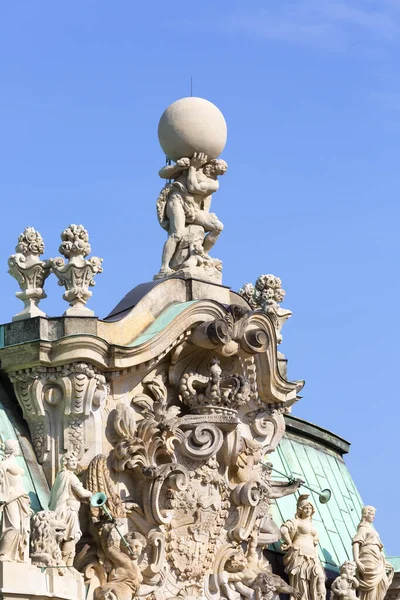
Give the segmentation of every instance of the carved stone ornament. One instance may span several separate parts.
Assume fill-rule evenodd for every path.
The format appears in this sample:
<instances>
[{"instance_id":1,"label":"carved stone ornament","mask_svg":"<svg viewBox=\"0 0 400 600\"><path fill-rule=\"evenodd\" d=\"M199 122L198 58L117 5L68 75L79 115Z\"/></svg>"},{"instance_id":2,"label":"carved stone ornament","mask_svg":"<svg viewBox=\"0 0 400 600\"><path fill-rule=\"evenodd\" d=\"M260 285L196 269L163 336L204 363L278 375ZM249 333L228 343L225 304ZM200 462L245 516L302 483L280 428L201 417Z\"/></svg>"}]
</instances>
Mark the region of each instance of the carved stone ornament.
<instances>
[{"instance_id":1,"label":"carved stone ornament","mask_svg":"<svg viewBox=\"0 0 400 600\"><path fill-rule=\"evenodd\" d=\"M274 447L283 431L274 421L281 412L269 409L266 419L274 425L262 427L261 442L254 440L243 414L249 414L251 384L244 374L243 364L238 360L238 371L226 372L233 358L214 356L206 367L201 360L192 359L192 365L196 364L198 370L187 370L184 350L176 351L169 371L165 365L155 368L144 377L130 399L122 398L110 412L107 433L113 447L108 457L99 454L89 464L85 487L92 493L103 491L107 495L106 515L101 508L91 507L91 533L98 552L80 556L77 565L85 573L95 600L111 597L130 598L134 593L137 597L166 599L183 598L274 598L281 592L298 596L297 592L274 574L262 553L262 547L279 540L280 532L270 513L270 500L296 492L301 482L284 483L272 481L271 470L260 465L265 453ZM124 494L118 492L117 481L123 482ZM200 356L211 356L200 347ZM127 547L117 532L123 533ZM241 553L242 562L233 558Z\"/></svg>"},{"instance_id":2,"label":"carved stone ornament","mask_svg":"<svg viewBox=\"0 0 400 600\"><path fill-rule=\"evenodd\" d=\"M59 249L61 254L68 259L67 265L62 257L58 257L50 260L52 270L58 279L59 286L63 286L67 289L62 297L71 305L64 314L67 316L94 316L94 312L85 306L92 293L88 288L95 285L94 276L103 270L101 264L103 259L97 257L85 258L91 251L88 232L82 225L78 225L72 224L63 231L61 235L62 242Z\"/></svg>"},{"instance_id":3,"label":"carved stone ornament","mask_svg":"<svg viewBox=\"0 0 400 600\"><path fill-rule=\"evenodd\" d=\"M372 598L375 600L383 600L394 576L394 570L392 565L386 561L383 551L383 546L378 533L373 526L373 522L375 518L376 510L373 506L364 506L362 509L362 516L355 535L352 540L354 560L357 566L356 575L359 582L359 594L360 600L366 600Z\"/></svg>"},{"instance_id":4,"label":"carved stone ornament","mask_svg":"<svg viewBox=\"0 0 400 600\"><path fill-rule=\"evenodd\" d=\"M287 521L281 526L281 533L283 541L281 549L286 552L284 559L285 570L289 577L289 584L299 591L301 600L325 600L326 594L324 570L318 556L318 532L312 520L312 516L316 510L309 500L309 495L305 494L298 497L296 514L294 518Z\"/></svg>"},{"instance_id":5,"label":"carved stone ornament","mask_svg":"<svg viewBox=\"0 0 400 600\"><path fill-rule=\"evenodd\" d=\"M331 585L331 589L330 600L357 600L357 591L359 587L359 582L356 577L356 562L346 561L340 568L340 575L335 579Z\"/></svg>"},{"instance_id":6,"label":"carved stone ornament","mask_svg":"<svg viewBox=\"0 0 400 600\"><path fill-rule=\"evenodd\" d=\"M3 457L0 461L0 508L1 512L0 537L0 561L9 562L24 562L28 561L30 523L31 510L29 497L24 487L23 478L24 472L15 459L20 453L19 446L17 440L6 440L3 447Z\"/></svg>"},{"instance_id":7,"label":"carved stone ornament","mask_svg":"<svg viewBox=\"0 0 400 600\"><path fill-rule=\"evenodd\" d=\"M245 283L238 293L245 298L253 310L261 310L265 312L272 318L276 330L278 345L282 342L281 330L284 323L292 314L289 310L281 308L280 304L284 299L286 293L282 288L281 278L268 274L259 276L256 281L255 286L250 283Z\"/></svg>"},{"instance_id":8,"label":"carved stone ornament","mask_svg":"<svg viewBox=\"0 0 400 600\"><path fill-rule=\"evenodd\" d=\"M32 442L39 463L43 465L49 483L53 484L60 464L61 456L67 451L74 451L79 459L97 437L101 437L101 422L95 415L104 402L107 394L107 386L105 378L98 370L86 363L71 363L58 368L50 367L36 367L10 373L10 379L13 383L15 392L30 430Z\"/></svg>"},{"instance_id":9,"label":"carved stone ornament","mask_svg":"<svg viewBox=\"0 0 400 600\"><path fill-rule=\"evenodd\" d=\"M44 244L42 236L33 227L26 227L19 237L16 249L16 254L11 255L8 261L9 268L8 273L18 281L21 291L16 293L16 297L24 302L24 309L13 317L13 321L25 319L40 316L46 316L44 312L38 306L41 299L46 298L46 294L44 290L44 283L50 272L50 265L49 261L44 261L39 258L44 253Z\"/></svg>"},{"instance_id":10,"label":"carved stone ornament","mask_svg":"<svg viewBox=\"0 0 400 600\"><path fill-rule=\"evenodd\" d=\"M198 277L218 283L222 281L222 264L220 260L210 258L209 252L216 242L224 226L214 213L210 212L212 194L219 189L218 177L224 175L227 169L227 163L220 159L209 159L205 153L196 153L191 157L180 157L175 164L164 167L158 172L161 178L171 180L160 192L157 202L157 215L161 227L167 231L168 237L163 250L161 268L155 279L181 274L185 276Z\"/></svg>"},{"instance_id":11,"label":"carved stone ornament","mask_svg":"<svg viewBox=\"0 0 400 600\"><path fill-rule=\"evenodd\" d=\"M82 534L79 521L79 514L80 504L84 502L88 502L93 493L85 489L75 473L78 466L77 458L74 452L68 452L61 458L61 469L57 475L53 486L51 492L49 503L49 509L55 513L59 520L65 523L65 529L61 545L62 559L67 566L72 566L76 551L76 545Z\"/></svg>"},{"instance_id":12,"label":"carved stone ornament","mask_svg":"<svg viewBox=\"0 0 400 600\"><path fill-rule=\"evenodd\" d=\"M319 592L309 600L322 600L320 589L324 584L316 554L304 559L297 547L296 531L287 524L288 556L296 568L300 560L301 574L288 585L273 572L263 550L280 539L281 532L271 513L273 500L297 492L302 481L275 481L267 458L284 434L284 415L297 400L303 382L289 382L280 366L277 345L279 303L283 298L280 281L267 275L256 288L266 301L260 306L245 301L221 286L221 262L208 256L222 229L222 223L210 210L211 198L228 166L217 157L223 151L226 129L215 146L216 122L201 118L189 149L186 142L194 127L175 128L181 144L175 145L169 117L167 126L171 161L159 174L167 181L157 203L158 218L168 234L158 278L180 276L174 281L158 282L131 309L105 321L50 319L39 339L0 349L2 372L10 379L30 433L30 441L51 489L49 506L32 517L31 556L33 571L46 566L44 577L85 581L85 600L277 600L280 593L298 598L307 579ZM51 259L52 270L66 290L64 297L71 305L65 314L83 316L94 314L85 306L95 274L101 272L101 258L86 259L90 251L87 231L81 226L71 225L62 233L61 258ZM194 117L216 114L213 107L200 114L207 102L186 98L183 106L195 106ZM19 550L30 520L22 527L22 512L17 532L12 528L12 547ZM311 520L304 520L312 554L316 537ZM60 600L84 597L68 590L60 598L59 589L47 592ZM0 487L10 474L6 460L0 463ZM143 335L149 324L163 324L150 335ZM183 116L180 109L173 113L178 121ZM169 306L171 319L163 317Z\"/></svg>"},{"instance_id":13,"label":"carved stone ornament","mask_svg":"<svg viewBox=\"0 0 400 600\"><path fill-rule=\"evenodd\" d=\"M66 565L62 556L61 548L66 532L66 523L54 511L48 510L44 510L36 513L32 516L31 521L30 556L32 563L39 567L65 567ZM62 568L59 575L63 575Z\"/></svg>"}]
</instances>

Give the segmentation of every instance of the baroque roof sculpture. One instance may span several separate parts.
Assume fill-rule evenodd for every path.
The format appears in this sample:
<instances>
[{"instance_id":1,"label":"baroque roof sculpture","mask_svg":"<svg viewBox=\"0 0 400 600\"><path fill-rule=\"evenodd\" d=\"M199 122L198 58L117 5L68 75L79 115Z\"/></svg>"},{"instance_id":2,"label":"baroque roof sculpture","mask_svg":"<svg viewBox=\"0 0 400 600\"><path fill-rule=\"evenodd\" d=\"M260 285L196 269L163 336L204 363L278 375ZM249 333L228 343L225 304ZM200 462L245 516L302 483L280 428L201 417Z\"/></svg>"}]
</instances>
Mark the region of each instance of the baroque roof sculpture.
<instances>
[{"instance_id":1,"label":"baroque roof sculpture","mask_svg":"<svg viewBox=\"0 0 400 600\"><path fill-rule=\"evenodd\" d=\"M220 260L210 258L209 253L223 229L223 224L214 213L210 212L212 196L219 188L219 177L225 174L227 167L226 162L218 157L225 145L227 131L224 117L216 106L202 98L184 98L170 105L162 116L159 125L159 140L167 156L167 162L176 161L174 165L168 164L159 171L159 177L169 180L161 191L157 201L157 214L160 224L168 233L168 238L164 245L161 268L155 279L161 279L172 275L195 276L219 283L222 281L222 264Z\"/></svg>"},{"instance_id":2,"label":"baroque roof sculpture","mask_svg":"<svg viewBox=\"0 0 400 600\"><path fill-rule=\"evenodd\" d=\"M14 392L28 427L38 471L46 477L50 497L26 524L31 510L22 489L18 504L25 543L30 534L30 563L20 535L9 544L10 529L0 529L0 546L21 581L36 580L37 591L25 590L21 597L43 597L48 589L54 598L85 600L170 600L200 598L210 600L273 600L281 593L297 598L320 600L325 590L324 574L315 550L319 536L311 520L313 505L300 495L297 516L280 529L273 519L272 502L298 492L304 482L299 479L275 480L268 457L277 447L285 431L285 416L298 399L303 381L288 381L283 357L278 350L283 322L292 314L279 306L284 297L280 279L272 275L261 275L254 286L247 284L237 294L222 284L222 262L208 255L223 230L222 222L210 211L211 195L219 190L219 179L228 168L220 156L226 142L226 124L221 112L210 101L188 97L170 105L160 120L159 139L169 161L158 174L167 181L157 200L157 216L167 235L160 270L155 279L130 291L103 321L85 306L94 275L102 272L102 258L86 258L90 251L87 230L74 224L63 230L60 251L66 259L39 260L44 246L36 230L25 230L18 252L29 259L36 274L31 280L22 268L24 260L12 258L9 271L19 280L27 304L23 315L1 328L0 358L3 372ZM44 296L43 283L50 271L58 277L70 306L62 317L47 318L36 306ZM263 550L270 544L278 543L282 535L287 553L285 559L290 585L274 572ZM1 462L5 482L10 472L7 461ZM309 557L302 556L302 542L312 549ZM307 588L302 576L313 572ZM0 577L7 577L0 559ZM299 542L299 532L305 532L307 539Z\"/></svg>"},{"instance_id":3,"label":"baroque roof sculpture","mask_svg":"<svg viewBox=\"0 0 400 600\"><path fill-rule=\"evenodd\" d=\"M35 339L13 351L14 335L0 352L0 356L28 424L36 456L52 488L49 505L32 517L31 560L39 568L55 569L53 577L74 567L83 574L89 599L141 597L151 599L193 598L265 598L283 591L298 594L274 573L262 552L266 544L279 541L280 533L270 513L271 499L295 493L302 481L274 482L271 471L261 466L265 456L275 449L284 432L284 415L296 401L303 382L287 382L279 367L277 329L267 310L257 310L239 295L220 285L222 263L208 255L224 226L210 209L211 195L219 189L218 178L226 172L226 163L218 157L226 142L226 123L218 108L203 99L187 98L171 105L160 120L159 138L171 161L159 174L168 181L157 202L157 216L168 234L160 270L154 283L130 305L129 295L104 322L97 319L85 306L94 273L101 272L101 259L84 259L90 251L86 229L72 224L62 234L61 253L69 260L52 259L46 263L67 290L64 297L71 305L61 320L39 317ZM91 501L100 492L107 499L101 506ZM83 474L78 479L78 461Z\"/></svg>"}]
</instances>

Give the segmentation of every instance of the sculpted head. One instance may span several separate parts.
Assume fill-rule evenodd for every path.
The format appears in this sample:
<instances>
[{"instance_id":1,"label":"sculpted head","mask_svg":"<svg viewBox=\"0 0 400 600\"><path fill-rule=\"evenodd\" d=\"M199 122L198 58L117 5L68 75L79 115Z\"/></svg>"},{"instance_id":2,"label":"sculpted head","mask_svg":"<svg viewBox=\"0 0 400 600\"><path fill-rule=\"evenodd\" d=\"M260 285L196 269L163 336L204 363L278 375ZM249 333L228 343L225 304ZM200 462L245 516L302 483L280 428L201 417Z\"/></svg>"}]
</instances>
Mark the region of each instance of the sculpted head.
<instances>
[{"instance_id":1,"label":"sculpted head","mask_svg":"<svg viewBox=\"0 0 400 600\"><path fill-rule=\"evenodd\" d=\"M364 506L362 509L362 519L366 521L371 523L373 522L375 517L376 511L375 507L371 506Z\"/></svg>"},{"instance_id":2,"label":"sculpted head","mask_svg":"<svg viewBox=\"0 0 400 600\"><path fill-rule=\"evenodd\" d=\"M135 560L139 559L146 544L146 538L141 534L137 532L133 531L128 533L125 537L132 551L131 553L121 540L121 549L125 554L129 555L131 559Z\"/></svg>"},{"instance_id":3,"label":"sculpted head","mask_svg":"<svg viewBox=\"0 0 400 600\"><path fill-rule=\"evenodd\" d=\"M228 558L225 564L225 570L229 573L234 573L242 571L246 567L247 563L246 557L241 549L238 550Z\"/></svg>"},{"instance_id":4,"label":"sculpted head","mask_svg":"<svg viewBox=\"0 0 400 600\"><path fill-rule=\"evenodd\" d=\"M310 495L304 494L299 497L297 502L297 506L296 517L303 519L307 519L308 518L312 519L312 515L315 513L315 509L312 503L308 500Z\"/></svg>"},{"instance_id":5,"label":"sculpted head","mask_svg":"<svg viewBox=\"0 0 400 600\"><path fill-rule=\"evenodd\" d=\"M20 452L19 444L17 440L9 439L4 442L4 453L6 457L15 456L19 456Z\"/></svg>"},{"instance_id":6,"label":"sculpted head","mask_svg":"<svg viewBox=\"0 0 400 600\"><path fill-rule=\"evenodd\" d=\"M61 470L68 470L73 472L77 469L78 465L78 459L76 455L73 451L71 451L65 454L61 459Z\"/></svg>"},{"instance_id":7,"label":"sculpted head","mask_svg":"<svg viewBox=\"0 0 400 600\"><path fill-rule=\"evenodd\" d=\"M356 572L356 563L352 561L347 561L342 564L340 568L340 573L341 575L345 575L347 577L354 577Z\"/></svg>"},{"instance_id":8,"label":"sculpted head","mask_svg":"<svg viewBox=\"0 0 400 600\"><path fill-rule=\"evenodd\" d=\"M203 172L208 178L215 179L219 176L224 175L226 172L228 167L226 162L221 159L213 159L205 164L203 168Z\"/></svg>"},{"instance_id":9,"label":"sculpted head","mask_svg":"<svg viewBox=\"0 0 400 600\"><path fill-rule=\"evenodd\" d=\"M237 461L238 466L243 468L249 465L255 465L261 462L262 456L262 447L260 443L254 440L242 438L242 449L239 454Z\"/></svg>"}]
</instances>

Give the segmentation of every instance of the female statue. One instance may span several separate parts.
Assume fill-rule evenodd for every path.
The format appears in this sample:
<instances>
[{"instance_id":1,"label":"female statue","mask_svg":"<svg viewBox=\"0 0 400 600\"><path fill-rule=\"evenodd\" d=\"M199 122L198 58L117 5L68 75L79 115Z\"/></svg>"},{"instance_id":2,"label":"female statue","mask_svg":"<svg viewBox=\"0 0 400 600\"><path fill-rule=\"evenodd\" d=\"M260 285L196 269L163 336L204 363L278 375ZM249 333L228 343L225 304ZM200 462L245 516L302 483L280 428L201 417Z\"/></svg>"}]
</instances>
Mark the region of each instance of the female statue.
<instances>
[{"instance_id":1,"label":"female statue","mask_svg":"<svg viewBox=\"0 0 400 600\"><path fill-rule=\"evenodd\" d=\"M0 464L0 509L1 513L0 538L0 561L21 562L27 559L26 552L29 538L31 509L29 497L24 488L23 479L24 471L18 464L14 458L20 454L18 441L14 440L7 440L4 444L4 457Z\"/></svg>"},{"instance_id":2,"label":"female statue","mask_svg":"<svg viewBox=\"0 0 400 600\"><path fill-rule=\"evenodd\" d=\"M56 478L53 486L51 492L49 504L49 510L54 511L61 520L65 522L66 528L62 545L62 556L67 566L73 566L76 545L82 535L79 522L79 515L80 503L88 501L92 494L91 492L85 489L75 473L78 464L76 455L72 452L68 452L61 458L61 469Z\"/></svg>"},{"instance_id":3,"label":"female statue","mask_svg":"<svg viewBox=\"0 0 400 600\"><path fill-rule=\"evenodd\" d=\"M392 581L394 573L393 566L386 562L385 558L382 552L383 547L378 534L373 528L372 524L375 517L376 509L371 506L364 506L362 510L362 517L353 540L353 554L357 567L357 577L359 581L360 600L383 600Z\"/></svg>"},{"instance_id":4,"label":"female statue","mask_svg":"<svg viewBox=\"0 0 400 600\"><path fill-rule=\"evenodd\" d=\"M285 571L289 576L290 585L301 593L301 600L325 600L325 576L323 568L318 556L318 532L312 521L312 516L316 510L308 499L310 495L301 495L297 502L297 509L295 517L285 522L281 527L281 533L283 541L281 548L286 552L284 559Z\"/></svg>"}]
</instances>

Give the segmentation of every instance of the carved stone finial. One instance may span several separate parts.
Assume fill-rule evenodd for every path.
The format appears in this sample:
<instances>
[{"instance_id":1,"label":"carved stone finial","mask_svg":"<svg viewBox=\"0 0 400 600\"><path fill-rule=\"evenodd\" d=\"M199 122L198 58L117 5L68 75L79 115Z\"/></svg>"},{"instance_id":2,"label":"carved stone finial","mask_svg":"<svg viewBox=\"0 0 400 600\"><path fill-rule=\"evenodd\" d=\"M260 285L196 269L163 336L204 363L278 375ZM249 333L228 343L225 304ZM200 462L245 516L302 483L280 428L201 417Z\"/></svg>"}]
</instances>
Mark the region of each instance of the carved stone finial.
<instances>
[{"instance_id":1,"label":"carved stone finial","mask_svg":"<svg viewBox=\"0 0 400 600\"><path fill-rule=\"evenodd\" d=\"M44 290L44 282L50 273L50 265L48 261L41 260L40 257L44 251L44 243L41 234L32 227L26 227L24 231L20 234L16 248L16 254L11 255L8 261L9 268L8 273L18 281L21 291L16 293L16 297L23 301L25 306L23 310L15 315L12 320L15 321L40 316L46 316L44 312L39 309L38 305L41 299L46 298Z\"/></svg>"},{"instance_id":2,"label":"carved stone finial","mask_svg":"<svg viewBox=\"0 0 400 600\"><path fill-rule=\"evenodd\" d=\"M95 285L94 275L103 271L101 264L103 259L97 257L93 257L86 259L91 250L88 232L82 225L72 224L64 230L61 235L62 242L59 249L61 254L68 259L67 265L62 257L58 257L50 260L53 272L59 280L58 284L66 288L63 298L71 305L64 314L67 316L94 316L94 312L85 306L87 301L92 296L92 292L88 288Z\"/></svg>"},{"instance_id":3,"label":"carved stone finial","mask_svg":"<svg viewBox=\"0 0 400 600\"><path fill-rule=\"evenodd\" d=\"M273 321L277 335L277 341L279 345L282 341L281 329L284 323L293 313L289 310L281 308L280 303L283 302L286 293L283 289L281 279L274 275L268 274L258 276L255 285L246 282L238 292L250 305L255 310L261 310L269 314Z\"/></svg>"}]
</instances>

